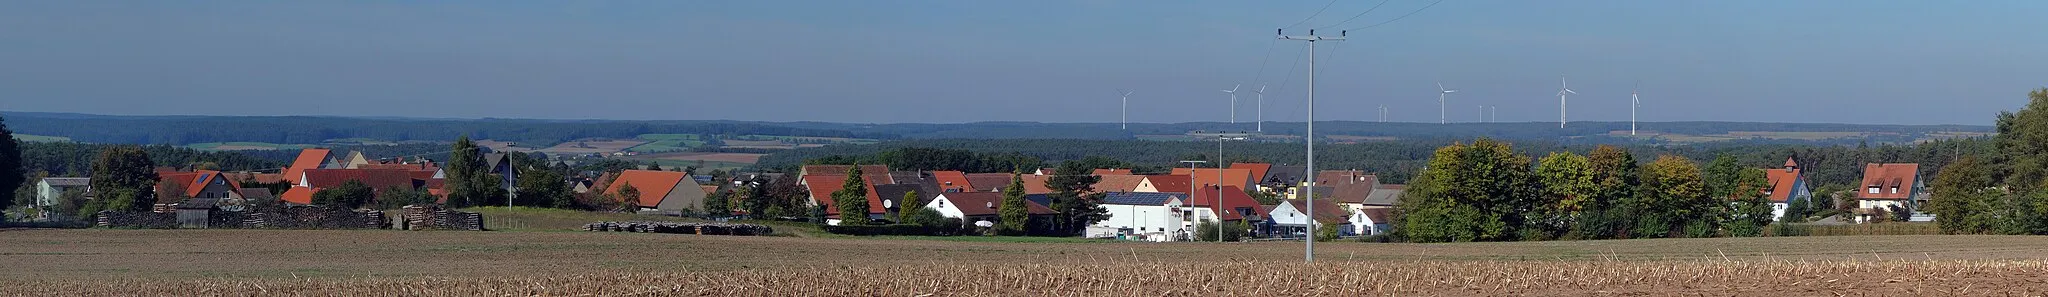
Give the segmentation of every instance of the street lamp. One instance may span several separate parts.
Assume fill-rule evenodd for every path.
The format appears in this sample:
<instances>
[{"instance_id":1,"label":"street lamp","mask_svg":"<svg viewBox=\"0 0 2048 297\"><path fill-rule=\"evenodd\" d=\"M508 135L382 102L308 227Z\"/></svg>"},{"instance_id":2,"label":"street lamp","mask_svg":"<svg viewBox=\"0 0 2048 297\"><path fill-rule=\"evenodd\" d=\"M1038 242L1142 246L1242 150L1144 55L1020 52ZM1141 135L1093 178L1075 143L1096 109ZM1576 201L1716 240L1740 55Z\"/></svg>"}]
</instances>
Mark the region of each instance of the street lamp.
<instances>
[{"instance_id":1,"label":"street lamp","mask_svg":"<svg viewBox=\"0 0 2048 297\"><path fill-rule=\"evenodd\" d=\"M1220 206L1222 198L1222 188L1224 177L1223 171L1225 164L1223 156L1223 142L1227 140L1247 140L1253 133L1210 133L1208 134L1196 134L1198 135L1215 137L1218 141L1217 172L1217 182L1215 185L1215 191L1216 195L1212 197L1216 201L1212 201L1212 214L1216 216L1216 229L1219 243L1224 241L1223 223ZM1194 182L1192 178L1195 169L1191 168L1191 187ZM1194 192L1190 192L1191 197Z\"/></svg>"}]
</instances>

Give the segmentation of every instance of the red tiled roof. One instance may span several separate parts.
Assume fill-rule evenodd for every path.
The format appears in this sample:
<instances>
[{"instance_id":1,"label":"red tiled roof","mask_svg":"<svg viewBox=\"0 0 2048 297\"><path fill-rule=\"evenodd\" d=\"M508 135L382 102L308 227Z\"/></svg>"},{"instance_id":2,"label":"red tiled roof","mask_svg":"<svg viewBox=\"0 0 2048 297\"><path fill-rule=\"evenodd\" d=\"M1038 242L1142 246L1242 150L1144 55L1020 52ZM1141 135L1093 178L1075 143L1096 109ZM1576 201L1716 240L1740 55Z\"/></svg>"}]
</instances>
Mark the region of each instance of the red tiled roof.
<instances>
[{"instance_id":1,"label":"red tiled roof","mask_svg":"<svg viewBox=\"0 0 2048 297\"><path fill-rule=\"evenodd\" d=\"M1267 176L1272 166L1270 163L1233 163L1228 167L1231 169L1244 169L1249 170L1249 177L1253 184L1263 183L1263 179Z\"/></svg>"},{"instance_id":2,"label":"red tiled roof","mask_svg":"<svg viewBox=\"0 0 2048 297\"><path fill-rule=\"evenodd\" d=\"M1132 169L1124 168L1122 169L1094 169L1092 174L1097 176L1120 175L1134 175Z\"/></svg>"},{"instance_id":3,"label":"red tiled roof","mask_svg":"<svg viewBox=\"0 0 2048 297\"><path fill-rule=\"evenodd\" d=\"M966 175L966 174L960 171L932 171L933 178L938 182L941 191L950 190L958 190L961 192L969 192L974 191L974 187Z\"/></svg>"},{"instance_id":4,"label":"red tiled roof","mask_svg":"<svg viewBox=\"0 0 2048 297\"><path fill-rule=\"evenodd\" d=\"M311 204L312 194L318 190L302 187L292 187L278 197L283 201L295 204L306 205Z\"/></svg>"},{"instance_id":5,"label":"red tiled roof","mask_svg":"<svg viewBox=\"0 0 2048 297\"><path fill-rule=\"evenodd\" d=\"M860 165L860 169L866 182L870 183L885 184L894 184L893 180L888 174L890 169L885 165ZM831 175L844 176L852 169L852 165L803 165L801 173L806 176L813 175Z\"/></svg>"},{"instance_id":6,"label":"red tiled roof","mask_svg":"<svg viewBox=\"0 0 2048 297\"><path fill-rule=\"evenodd\" d=\"M971 192L969 193L944 193L939 196L951 202L967 216L974 216L997 215L1002 204L1003 197L1001 193L981 192ZM1056 212L1042 205L1026 200L1027 213L1033 215L1043 215L1056 214Z\"/></svg>"},{"instance_id":7,"label":"red tiled roof","mask_svg":"<svg viewBox=\"0 0 2048 297\"><path fill-rule=\"evenodd\" d=\"M965 175L976 192L1000 192L1009 186L1013 177L1021 178L1026 194L1043 194L1052 193L1051 189L1045 186L1045 182L1053 176L1027 174L1019 176L1008 173L973 173Z\"/></svg>"},{"instance_id":8,"label":"red tiled roof","mask_svg":"<svg viewBox=\"0 0 2048 297\"><path fill-rule=\"evenodd\" d=\"M1247 195L1243 189L1231 186L1225 186L1220 189L1222 195L1220 209L1225 211L1219 215L1223 220L1237 220L1242 219L1244 214L1239 213L1235 210L1240 207L1248 207L1252 209L1260 209L1257 200ZM1206 208L1216 204L1218 189L1213 187L1204 187L1196 192L1188 205L1193 207Z\"/></svg>"},{"instance_id":9,"label":"red tiled roof","mask_svg":"<svg viewBox=\"0 0 2048 297\"><path fill-rule=\"evenodd\" d=\"M1097 192L1132 192L1145 180L1145 176L1129 175L1098 175L1101 179L1091 187Z\"/></svg>"},{"instance_id":10,"label":"red tiled roof","mask_svg":"<svg viewBox=\"0 0 2048 297\"><path fill-rule=\"evenodd\" d=\"M1912 188L1918 175L1919 163L1870 163L1865 166L1863 179L1857 191L1859 199L1890 200L1902 200L1910 198ZM1872 187L1878 187L1879 191L1875 194L1869 193L1868 189ZM1900 189L1897 193L1892 192L1894 187Z\"/></svg>"},{"instance_id":11,"label":"red tiled roof","mask_svg":"<svg viewBox=\"0 0 2048 297\"><path fill-rule=\"evenodd\" d=\"M833 192L840 191L844 187L847 177L839 175L809 175L802 177L811 197L817 203L824 206L828 215L836 215L840 213L831 196ZM865 195L868 201L870 214L887 212L875 190L874 183L867 181L864 176L863 183L867 192Z\"/></svg>"},{"instance_id":12,"label":"red tiled roof","mask_svg":"<svg viewBox=\"0 0 2048 297\"><path fill-rule=\"evenodd\" d=\"M1220 184L1226 186L1232 186L1243 188L1250 182L1250 170L1246 169L1223 169L1205 168L1197 169L1175 168L1175 175L1183 175L1188 172L1192 172L1192 182L1201 185L1209 185Z\"/></svg>"},{"instance_id":13,"label":"red tiled roof","mask_svg":"<svg viewBox=\"0 0 2048 297\"><path fill-rule=\"evenodd\" d=\"M1366 174L1361 171L1351 170L1332 170L1319 172L1316 178L1317 185L1328 188L1331 193L1319 194L1318 197L1327 197L1341 203L1363 203L1372 193L1379 184L1376 175Z\"/></svg>"},{"instance_id":14,"label":"red tiled roof","mask_svg":"<svg viewBox=\"0 0 2048 297\"><path fill-rule=\"evenodd\" d=\"M318 169L329 157L330 150L318 148L308 148L302 150L289 167L287 167L283 173L283 179L294 183L298 183L303 171L309 169Z\"/></svg>"},{"instance_id":15,"label":"red tiled roof","mask_svg":"<svg viewBox=\"0 0 2048 297\"><path fill-rule=\"evenodd\" d=\"M604 193L616 195L623 185L631 184L639 193L637 205L643 207L657 207L661 201L666 196L685 180L690 179L685 173L668 171L634 170L625 170L620 173L615 181L606 189Z\"/></svg>"},{"instance_id":16,"label":"red tiled roof","mask_svg":"<svg viewBox=\"0 0 2048 297\"><path fill-rule=\"evenodd\" d=\"M1803 169L1794 168L1789 170L1781 168L1775 168L1773 169L1759 169L1765 171L1768 185L1771 187L1769 194L1766 198L1772 202L1779 203L1787 203L1793 192L1793 188L1803 173Z\"/></svg>"},{"instance_id":17,"label":"red tiled roof","mask_svg":"<svg viewBox=\"0 0 2048 297\"><path fill-rule=\"evenodd\" d=\"M1147 175L1146 179L1158 192L1169 193L1186 193L1191 187L1190 178L1186 175Z\"/></svg>"},{"instance_id":18,"label":"red tiled roof","mask_svg":"<svg viewBox=\"0 0 2048 297\"><path fill-rule=\"evenodd\" d=\"M434 168L425 164L395 164L397 163L389 164L379 164L373 163L371 164L366 164L358 165L356 169L393 169L416 170L430 170Z\"/></svg>"},{"instance_id":19,"label":"red tiled roof","mask_svg":"<svg viewBox=\"0 0 2048 297\"><path fill-rule=\"evenodd\" d=\"M1348 221L1350 214L1346 209L1328 200L1320 200L1314 200L1315 206L1315 213L1312 215L1316 221L1326 224L1342 224ZM1306 212L1307 207L1302 200L1296 199L1284 200L1298 211Z\"/></svg>"}]
</instances>

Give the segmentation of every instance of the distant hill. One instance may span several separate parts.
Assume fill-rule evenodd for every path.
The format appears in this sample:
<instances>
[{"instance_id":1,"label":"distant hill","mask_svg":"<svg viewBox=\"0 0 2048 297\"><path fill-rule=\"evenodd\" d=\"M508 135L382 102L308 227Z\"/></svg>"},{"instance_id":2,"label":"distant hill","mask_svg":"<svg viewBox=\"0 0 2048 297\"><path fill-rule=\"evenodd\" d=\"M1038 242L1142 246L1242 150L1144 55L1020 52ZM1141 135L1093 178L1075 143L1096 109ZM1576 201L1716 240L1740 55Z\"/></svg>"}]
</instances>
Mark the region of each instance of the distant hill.
<instances>
[{"instance_id":1,"label":"distant hill","mask_svg":"<svg viewBox=\"0 0 2048 297\"><path fill-rule=\"evenodd\" d=\"M1157 140L1191 139L1190 131L1253 131L1253 123L1132 123L1127 131L1112 123L985 122L953 124L900 123L876 124L809 122L765 122L712 120L690 121L548 120L532 119L445 119L382 117L265 116L121 116L66 113L0 112L9 127L19 133L71 139L78 142L176 145L237 142L288 144L318 144L338 139L366 139L390 141L448 141L465 134L477 139L493 139L543 147L580 139L630 139L648 134L751 135L874 139L1075 139L1098 140L1152 139ZM1994 132L1990 126L1948 125L1885 125L1729 122L1641 122L1641 136L1628 136L1628 122L1575 122L1562 129L1551 123L1464 123L1448 124L1333 121L1317 123L1318 136L1330 141L1347 142L1416 139L1468 139L1480 137L1514 140L1546 140L1576 143L1615 143L1684 144L1733 140L1826 144L1907 143L1936 139L1981 136ZM1303 123L1267 122L1264 133L1277 136L1301 135L1306 127ZM1268 141L1300 141L1297 137L1271 137Z\"/></svg>"}]
</instances>

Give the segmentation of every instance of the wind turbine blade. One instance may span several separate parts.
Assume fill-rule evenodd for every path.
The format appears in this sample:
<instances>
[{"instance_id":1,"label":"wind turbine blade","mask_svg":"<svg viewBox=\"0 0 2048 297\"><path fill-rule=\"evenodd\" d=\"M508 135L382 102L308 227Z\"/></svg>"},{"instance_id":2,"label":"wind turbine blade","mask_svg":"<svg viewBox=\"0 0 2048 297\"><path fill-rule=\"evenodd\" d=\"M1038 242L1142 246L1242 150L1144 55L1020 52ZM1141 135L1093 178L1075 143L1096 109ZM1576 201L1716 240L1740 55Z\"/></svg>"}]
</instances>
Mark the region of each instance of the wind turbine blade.
<instances>
[{"instance_id":1,"label":"wind turbine blade","mask_svg":"<svg viewBox=\"0 0 2048 297\"><path fill-rule=\"evenodd\" d=\"M1437 82L1437 84L1439 88L1440 91L1446 91L1445 87L1440 83L1442 82Z\"/></svg>"},{"instance_id":2,"label":"wind turbine blade","mask_svg":"<svg viewBox=\"0 0 2048 297\"><path fill-rule=\"evenodd\" d=\"M1577 94L1576 92L1569 89L1566 89L1562 92L1573 94Z\"/></svg>"}]
</instances>

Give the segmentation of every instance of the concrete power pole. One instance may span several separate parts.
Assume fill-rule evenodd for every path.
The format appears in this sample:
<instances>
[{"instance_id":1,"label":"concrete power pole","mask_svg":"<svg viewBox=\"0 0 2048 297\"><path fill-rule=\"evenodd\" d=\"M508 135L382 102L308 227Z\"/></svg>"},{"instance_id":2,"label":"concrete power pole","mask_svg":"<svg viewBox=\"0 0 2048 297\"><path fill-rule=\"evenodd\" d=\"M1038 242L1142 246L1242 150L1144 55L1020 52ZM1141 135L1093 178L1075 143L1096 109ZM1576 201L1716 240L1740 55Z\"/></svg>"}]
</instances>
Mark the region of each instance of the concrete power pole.
<instances>
[{"instance_id":1,"label":"concrete power pole","mask_svg":"<svg viewBox=\"0 0 2048 297\"><path fill-rule=\"evenodd\" d=\"M1306 149L1305 175L1312 183L1304 190L1306 209L1310 219L1308 224L1307 235L1312 236L1305 241L1304 258L1306 262L1313 263L1314 257L1314 238L1316 223L1313 219L1314 211L1314 187L1313 182L1315 174L1314 139L1313 135L1315 119L1315 76L1316 72L1315 45L1317 41L1342 41L1346 32L1340 31L1340 36L1335 37L1315 36L1314 30L1310 30L1308 35L1296 36L1284 35L1284 29L1276 30L1280 39L1306 41L1309 49L1308 86L1307 90L1308 106L1307 128L1305 137Z\"/></svg>"}]
</instances>

